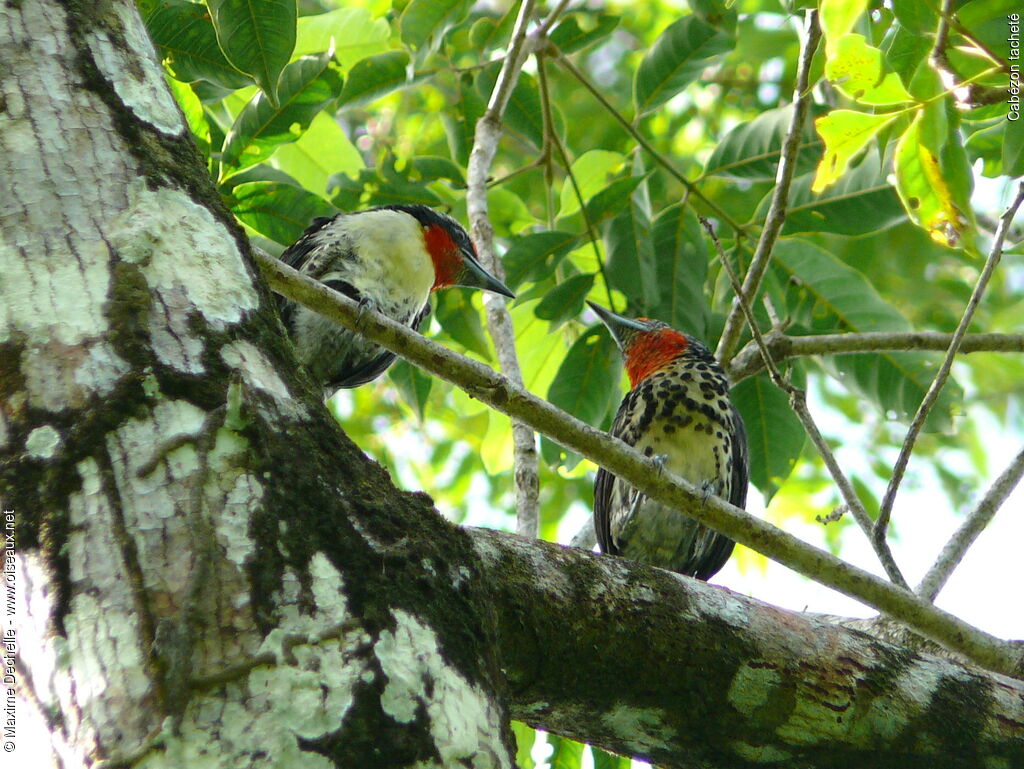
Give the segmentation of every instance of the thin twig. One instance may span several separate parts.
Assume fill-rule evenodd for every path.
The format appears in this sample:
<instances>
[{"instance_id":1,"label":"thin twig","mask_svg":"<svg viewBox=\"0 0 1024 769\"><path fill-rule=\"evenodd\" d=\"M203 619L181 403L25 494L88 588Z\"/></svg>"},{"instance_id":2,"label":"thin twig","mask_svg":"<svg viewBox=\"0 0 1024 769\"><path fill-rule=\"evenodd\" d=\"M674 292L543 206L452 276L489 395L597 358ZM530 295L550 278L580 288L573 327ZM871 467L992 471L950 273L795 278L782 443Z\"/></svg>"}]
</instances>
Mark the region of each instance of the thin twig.
<instances>
[{"instance_id":1,"label":"thin twig","mask_svg":"<svg viewBox=\"0 0 1024 769\"><path fill-rule=\"evenodd\" d=\"M454 353L373 310L365 307L259 251L255 251L257 262L272 289L400 355L427 372L453 384L494 409L519 420L568 449L578 453L605 468L652 499L676 509L685 509L690 517L817 582L859 600L988 669L1010 675L1020 675L1024 669L1020 653L1011 645L974 627L906 591L797 538L715 496L709 496L634 449L571 416L480 363Z\"/></svg>"},{"instance_id":2,"label":"thin twig","mask_svg":"<svg viewBox=\"0 0 1024 769\"><path fill-rule=\"evenodd\" d=\"M487 182L502 131L501 119L528 52L527 26L533 14L534 0L522 0L512 35L510 47L494 86L486 112L477 123L467 171L467 208L474 240L483 265L500 280L504 278L504 269L495 251L493 230L490 224L487 197ZM531 537L539 537L539 470L535 436L528 426L514 419L512 423L517 533ZM516 383L521 384L523 380L515 345L515 333L510 314L502 297L490 295L484 299L489 330L495 345L501 369Z\"/></svg>"},{"instance_id":3,"label":"thin twig","mask_svg":"<svg viewBox=\"0 0 1024 769\"><path fill-rule=\"evenodd\" d=\"M609 307L614 311L615 307L602 253L600 247L600 239L595 225L588 210L566 149L555 131L551 108L546 69L546 57L539 53L537 60L542 107L542 114L544 119L546 148L549 153L552 146L556 149L578 202L600 275L606 291Z\"/></svg>"},{"instance_id":4,"label":"thin twig","mask_svg":"<svg viewBox=\"0 0 1024 769\"><path fill-rule=\"evenodd\" d=\"M995 481L978 504L946 544L936 561L923 578L915 591L918 595L926 600L933 601L975 540L987 526L1003 503L1024 476L1024 449L1022 449L1006 469Z\"/></svg>"},{"instance_id":5,"label":"thin twig","mask_svg":"<svg viewBox=\"0 0 1024 769\"><path fill-rule=\"evenodd\" d=\"M958 105L968 108L1005 101L1009 93L1009 88L994 88L971 82L963 78L950 61L947 53L950 27L953 20L953 0L944 0L939 15L939 23L930 57L931 63L939 75L944 87L954 95ZM1009 73L1009 67L982 43L974 37L970 39L1004 72Z\"/></svg>"},{"instance_id":6,"label":"thin twig","mask_svg":"<svg viewBox=\"0 0 1024 769\"><path fill-rule=\"evenodd\" d=\"M907 332L874 332L795 336L789 336L772 329L764 335L764 340L775 361L779 362L791 358L829 354L861 354L894 351L948 351L953 334L931 331ZM1007 352L1024 353L1024 334L977 333L964 336L957 354L983 352ZM730 380L736 383L760 372L765 367L757 344L750 342L734 357L727 368Z\"/></svg>"},{"instance_id":7,"label":"thin twig","mask_svg":"<svg viewBox=\"0 0 1024 769\"><path fill-rule=\"evenodd\" d=\"M553 54L558 63L592 94L595 98L608 112L652 158L656 163L663 168L686 189L687 193L696 196L721 221L737 232L744 232L744 227L735 221L722 209L702 193L694 184L675 168L671 161L656 149L633 124L626 120L604 95L569 58L560 52Z\"/></svg>"},{"instance_id":8,"label":"thin twig","mask_svg":"<svg viewBox=\"0 0 1024 769\"><path fill-rule=\"evenodd\" d=\"M883 498L873 532L875 541L883 541L886 537L895 497L905 473L915 443L931 408L937 400L946 381L963 338L992 276L1002 256L1002 245L1008 228L1024 198L1024 182L1020 182L1016 197L1002 217L986 262L951 341L944 359L921 403L909 428L899 455L893 469L893 473Z\"/></svg>"},{"instance_id":9,"label":"thin twig","mask_svg":"<svg viewBox=\"0 0 1024 769\"><path fill-rule=\"evenodd\" d=\"M763 229L742 285L744 295L752 298L756 296L773 249L785 221L790 187L795 171L797 154L800 146L803 128L812 98L809 82L811 63L821 35L817 10L810 10L807 15L807 30L800 57L792 115L782 149L773 193ZM723 329L716 351L716 357L725 364L730 360L738 342L742 326L742 310L735 301Z\"/></svg>"},{"instance_id":10,"label":"thin twig","mask_svg":"<svg viewBox=\"0 0 1024 769\"><path fill-rule=\"evenodd\" d=\"M703 217L699 217L714 245L730 280L738 302L773 384L788 395L790 404L825 464L842 495L846 506L873 546L877 556L890 579L896 585L909 590L909 586L897 565L887 543L877 546L872 537L872 522L850 481L843 472L812 417L806 404L806 395L803 390L794 386L781 375L761 334L747 297L739 283L739 279L726 256L710 222Z\"/></svg>"}]
</instances>

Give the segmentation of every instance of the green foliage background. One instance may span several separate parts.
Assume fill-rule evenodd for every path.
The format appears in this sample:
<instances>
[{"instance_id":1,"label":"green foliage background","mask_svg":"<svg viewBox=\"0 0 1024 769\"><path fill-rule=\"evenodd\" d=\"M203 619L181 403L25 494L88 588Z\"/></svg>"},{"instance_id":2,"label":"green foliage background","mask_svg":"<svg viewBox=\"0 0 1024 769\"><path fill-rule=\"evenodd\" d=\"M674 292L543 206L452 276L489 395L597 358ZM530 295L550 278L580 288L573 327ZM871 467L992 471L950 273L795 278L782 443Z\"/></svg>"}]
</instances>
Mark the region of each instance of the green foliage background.
<instances>
[{"instance_id":1,"label":"green foliage background","mask_svg":"<svg viewBox=\"0 0 1024 769\"><path fill-rule=\"evenodd\" d=\"M519 296L510 306L526 385L578 417L606 428L624 389L617 351L582 302L588 298L627 313L660 318L715 345L734 294L695 217L711 216L733 264L743 272L763 224L792 100L806 2L760 0L629 3L609 0L562 14L547 35L551 44L529 60L509 103L488 201L509 284ZM519 7L508 2L271 0L140 0L139 4L212 177L231 209L261 245L278 254L316 216L390 203L422 203L446 209L465 222L465 174L476 122L484 112ZM811 67L817 102L802 138L787 222L754 308L764 329L785 318L789 334L953 329L963 311L997 215L999 183L1024 173L1024 129L1008 120L1006 101L959 110L929 59L939 22L936 4L911 0L876 3L822 1L823 40ZM385 379L332 401L347 433L409 487L426 489L448 516L511 529L512 457L509 421L401 361ZM873 513L909 420L931 382L940 354L891 352L798 359L788 364L791 376L831 410L830 424L859 423L870 431L863 466L851 469L858 490ZM915 456L932 464L955 509L973 497L990 461L971 415L987 411L998 423L1020 424L1024 363L1019 355L977 354L959 361ZM762 374L739 383L732 393L751 435L751 477L775 522L827 514L839 500L784 396ZM1005 0L958 2L948 48L950 64L965 79L994 89L1007 86L1006 15L1015 9ZM543 439L541 471L542 537L555 539L567 510L591 505L592 466ZM457 289L438 293L427 334L469 356L497 365L483 319L481 295ZM992 282L971 331L1021 332L1024 296L1021 262L1010 255ZM580 752L567 741L554 740L558 766L578 766ZM829 539L837 544L843 521L830 525ZM617 760L602 754L598 766L615 766Z\"/></svg>"}]
</instances>

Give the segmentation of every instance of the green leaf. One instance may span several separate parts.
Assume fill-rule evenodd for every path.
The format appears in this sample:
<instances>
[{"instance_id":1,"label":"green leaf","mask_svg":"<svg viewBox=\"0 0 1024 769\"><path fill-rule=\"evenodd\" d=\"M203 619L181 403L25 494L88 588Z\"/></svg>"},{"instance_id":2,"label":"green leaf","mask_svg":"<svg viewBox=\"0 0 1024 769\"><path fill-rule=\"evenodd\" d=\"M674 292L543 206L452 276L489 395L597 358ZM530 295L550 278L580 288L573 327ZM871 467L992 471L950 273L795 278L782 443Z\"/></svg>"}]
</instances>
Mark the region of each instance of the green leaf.
<instances>
[{"instance_id":1,"label":"green leaf","mask_svg":"<svg viewBox=\"0 0 1024 769\"><path fill-rule=\"evenodd\" d=\"M876 106L901 104L914 100L902 84L898 75L894 73L883 74L881 49L868 45L863 35L847 34L840 39L835 54L829 57L825 67L825 74L844 94L861 103Z\"/></svg>"},{"instance_id":2,"label":"green leaf","mask_svg":"<svg viewBox=\"0 0 1024 769\"><path fill-rule=\"evenodd\" d=\"M376 189L372 190L368 201L370 205L378 206L385 205L404 205L421 204L433 207L443 204L441 199L435 194L422 182L415 182L400 176L393 176L380 182Z\"/></svg>"},{"instance_id":3,"label":"green leaf","mask_svg":"<svg viewBox=\"0 0 1024 769\"><path fill-rule=\"evenodd\" d=\"M396 50L374 55L361 60L352 66L337 102L337 108L364 106L394 91L412 84L408 74L409 56L405 51Z\"/></svg>"},{"instance_id":4,"label":"green leaf","mask_svg":"<svg viewBox=\"0 0 1024 769\"><path fill-rule=\"evenodd\" d=\"M262 235L281 244L289 245L297 240L316 216L332 216L340 212L336 208L317 196L299 187L285 183L259 181L240 184L233 188L231 209L237 218Z\"/></svg>"},{"instance_id":5,"label":"green leaf","mask_svg":"<svg viewBox=\"0 0 1024 769\"><path fill-rule=\"evenodd\" d=\"M228 61L238 70L251 76L265 94L271 105L278 105L278 79L291 57L295 43L297 10L295 0L207 0L220 47Z\"/></svg>"},{"instance_id":6,"label":"green leaf","mask_svg":"<svg viewBox=\"0 0 1024 769\"><path fill-rule=\"evenodd\" d=\"M577 244L579 237L573 233L556 231L543 231L522 236L514 240L509 249L502 258L506 274L507 285L514 290L527 281L536 282L552 274L559 261Z\"/></svg>"},{"instance_id":7,"label":"green leaf","mask_svg":"<svg viewBox=\"0 0 1024 769\"><path fill-rule=\"evenodd\" d=\"M516 742L516 751L515 762L517 769L535 769L536 765L532 758L531 752L537 735L536 730L521 722L513 720L511 726Z\"/></svg>"},{"instance_id":8,"label":"green leaf","mask_svg":"<svg viewBox=\"0 0 1024 769\"><path fill-rule=\"evenodd\" d=\"M590 273L575 275L564 280L551 290L535 308L535 314L540 318L557 324L579 315L582 310L584 300L593 286L595 275Z\"/></svg>"},{"instance_id":9,"label":"green leaf","mask_svg":"<svg viewBox=\"0 0 1024 769\"><path fill-rule=\"evenodd\" d=\"M633 176L617 179L609 184L587 201L586 206L587 215L594 225L600 224L603 219L616 214L621 210L623 203L629 199L636 190L650 175Z\"/></svg>"},{"instance_id":10,"label":"green leaf","mask_svg":"<svg viewBox=\"0 0 1024 769\"><path fill-rule=\"evenodd\" d=\"M708 311L704 291L708 268L708 252L702 229L692 209L680 203L665 209L654 219L652 236L658 287L660 291L657 303L645 308L650 316L664 321L674 328L706 340Z\"/></svg>"},{"instance_id":11,"label":"green leaf","mask_svg":"<svg viewBox=\"0 0 1024 769\"><path fill-rule=\"evenodd\" d=\"M907 331L911 326L900 312L884 300L864 276L819 247L800 240L780 240L773 254L773 263L791 277L790 289L794 297L788 303L788 309L794 319L805 324L816 333L830 332ZM930 385L935 371L920 354L885 352L876 354L841 355L825 358L825 365L845 386L876 404L883 414L895 414L903 420L913 415ZM947 429L953 401L962 395L954 382L949 382L926 423L928 430Z\"/></svg>"},{"instance_id":12,"label":"green leaf","mask_svg":"<svg viewBox=\"0 0 1024 769\"><path fill-rule=\"evenodd\" d=\"M389 378L395 386L402 398L410 407L420 422L424 419L425 409L431 390L433 379L419 369L403 359L399 359L388 371Z\"/></svg>"},{"instance_id":13,"label":"green leaf","mask_svg":"<svg viewBox=\"0 0 1024 769\"><path fill-rule=\"evenodd\" d=\"M883 128L895 120L895 115L876 115L850 110L836 110L818 119L815 123L816 127L825 144L825 153L817 169L812 189L813 192L821 192L833 184L845 174L851 162Z\"/></svg>"},{"instance_id":14,"label":"green leaf","mask_svg":"<svg viewBox=\"0 0 1024 769\"><path fill-rule=\"evenodd\" d=\"M279 146L270 161L274 166L285 171L308 190L325 193L329 179L336 173L355 175L364 167L362 156L345 134L338 122L326 111L321 111L314 118L309 127L296 142Z\"/></svg>"},{"instance_id":15,"label":"green leaf","mask_svg":"<svg viewBox=\"0 0 1024 769\"><path fill-rule=\"evenodd\" d=\"M895 18L903 28L912 33L917 35L933 33L937 26L938 19L936 11L937 7L926 3L922 3L917 0L892 0L891 4Z\"/></svg>"},{"instance_id":16,"label":"green leaf","mask_svg":"<svg viewBox=\"0 0 1024 769\"><path fill-rule=\"evenodd\" d=\"M564 53L570 53L582 50L593 45L609 36L616 28L620 21L620 17L606 14L598 14L595 21L590 14L578 13L572 13L565 16L549 33L549 40L553 43ZM582 27L580 21L586 22Z\"/></svg>"},{"instance_id":17,"label":"green leaf","mask_svg":"<svg viewBox=\"0 0 1024 769\"><path fill-rule=\"evenodd\" d=\"M758 181L775 180L782 147L792 116L792 105L767 111L750 121L736 126L717 145L703 171L706 176L719 175ZM796 159L796 174L801 175L813 169L821 159L823 143L811 126L805 125Z\"/></svg>"},{"instance_id":18,"label":"green leaf","mask_svg":"<svg viewBox=\"0 0 1024 769\"><path fill-rule=\"evenodd\" d=\"M633 306L646 308L655 304L659 297L650 222L637 205L619 215L610 222L607 232L606 241L607 246L606 275L610 285L626 294Z\"/></svg>"},{"instance_id":19,"label":"green leaf","mask_svg":"<svg viewBox=\"0 0 1024 769\"><path fill-rule=\"evenodd\" d=\"M421 48L428 42L437 43L448 28L464 19L472 6L472 0L411 0L402 12L399 21L402 42L413 49Z\"/></svg>"},{"instance_id":20,"label":"green leaf","mask_svg":"<svg viewBox=\"0 0 1024 769\"><path fill-rule=\"evenodd\" d=\"M543 146L543 123L541 102L536 79L528 73L522 71L510 95L504 118L507 128L521 135L539 148ZM484 103L488 102L502 65L502 61L495 61L481 71L476 82L478 91Z\"/></svg>"},{"instance_id":21,"label":"green leaf","mask_svg":"<svg viewBox=\"0 0 1024 769\"><path fill-rule=\"evenodd\" d=\"M571 172L576 181L580 194L585 202L590 199L608 186L608 179L620 171L625 161L624 157L621 153L605 150L596 149L585 152L572 163ZM567 176L563 183L560 195L560 208L556 218L561 219L574 214L580 210L580 203L571 179Z\"/></svg>"},{"instance_id":22,"label":"green leaf","mask_svg":"<svg viewBox=\"0 0 1024 769\"><path fill-rule=\"evenodd\" d=\"M382 18L375 18L366 8L340 8L333 11L310 16L303 16L298 19L296 43L293 56L307 55L321 52L330 48L333 42L336 60L343 70L347 70L360 60L387 50L390 33L387 21Z\"/></svg>"},{"instance_id":23,"label":"green leaf","mask_svg":"<svg viewBox=\"0 0 1024 769\"><path fill-rule=\"evenodd\" d=\"M868 4L867 0L821 0L820 7L820 20L822 31L826 44L826 52L830 58L835 55L840 39L852 30L859 19L865 13Z\"/></svg>"},{"instance_id":24,"label":"green leaf","mask_svg":"<svg viewBox=\"0 0 1024 769\"><path fill-rule=\"evenodd\" d=\"M493 17L481 17L474 22L469 33L469 41L474 50L483 52L503 47L508 45L518 12L517 6L512 5L506 13L499 18Z\"/></svg>"},{"instance_id":25,"label":"green leaf","mask_svg":"<svg viewBox=\"0 0 1024 769\"><path fill-rule=\"evenodd\" d=\"M888 43L883 49L888 64L899 76L904 86L909 87L914 75L922 65L927 66L926 61L933 45L933 41L931 35L916 33L908 30L901 25L897 25L889 39L882 44ZM912 0L913 4L918 4L916 0Z\"/></svg>"},{"instance_id":26,"label":"green leaf","mask_svg":"<svg viewBox=\"0 0 1024 769\"><path fill-rule=\"evenodd\" d=\"M648 51L637 70L634 82L634 100L637 116L649 113L669 100L692 83L715 58L731 50L735 42L729 35L705 23L695 16L685 16L667 27Z\"/></svg>"},{"instance_id":27,"label":"green leaf","mask_svg":"<svg viewBox=\"0 0 1024 769\"><path fill-rule=\"evenodd\" d=\"M547 739L553 750L549 760L550 769L580 769L582 760L584 744L549 733Z\"/></svg>"},{"instance_id":28,"label":"green leaf","mask_svg":"<svg viewBox=\"0 0 1024 769\"><path fill-rule=\"evenodd\" d=\"M726 29L731 35L735 34L738 17L735 0L688 0L688 4L694 14L704 22L714 27Z\"/></svg>"},{"instance_id":29,"label":"green leaf","mask_svg":"<svg viewBox=\"0 0 1024 769\"><path fill-rule=\"evenodd\" d=\"M466 183L462 168L448 158L437 156L419 156L412 159L411 164L421 180L430 180L445 179L451 181L457 186L464 187Z\"/></svg>"},{"instance_id":30,"label":"green leaf","mask_svg":"<svg viewBox=\"0 0 1024 769\"><path fill-rule=\"evenodd\" d=\"M202 104L190 85L168 76L165 79L182 111L185 116L188 126L201 152L208 158L210 151L210 127L206 119Z\"/></svg>"},{"instance_id":31,"label":"green leaf","mask_svg":"<svg viewBox=\"0 0 1024 769\"><path fill-rule=\"evenodd\" d=\"M879 231L904 221L906 216L893 188L882 173L877 153L873 149L860 164L824 193L816 194L813 190L813 179L810 174L793 181L784 234L822 232L829 232L846 235L861 235ZM770 203L770 193L759 204L757 218L763 218Z\"/></svg>"},{"instance_id":32,"label":"green leaf","mask_svg":"<svg viewBox=\"0 0 1024 769\"><path fill-rule=\"evenodd\" d=\"M474 353L484 360L490 360L492 356L491 346L481 320L479 312L472 302L472 290L467 288L458 287L436 292L434 314L442 329L448 336L467 350Z\"/></svg>"},{"instance_id":33,"label":"green leaf","mask_svg":"<svg viewBox=\"0 0 1024 769\"><path fill-rule=\"evenodd\" d=\"M924 229L934 242L954 248L969 231L970 221L968 217L969 201L958 195L944 173L940 159L941 149L936 149L934 135L943 129L936 126L938 110L924 109L916 118L897 143L894 162L897 183L896 188L907 212L913 221Z\"/></svg>"},{"instance_id":34,"label":"green leaf","mask_svg":"<svg viewBox=\"0 0 1024 769\"><path fill-rule=\"evenodd\" d=\"M145 16L145 23L150 36L176 78L186 82L204 80L225 89L232 90L252 85L254 80L231 65L218 45L216 32L204 5L182 0L166 0L155 4Z\"/></svg>"},{"instance_id":35,"label":"green leaf","mask_svg":"<svg viewBox=\"0 0 1024 769\"><path fill-rule=\"evenodd\" d=\"M239 114L226 138L221 158L222 166L235 172L256 164L269 157L280 145L297 140L319 112L337 96L341 88L341 78L333 67L329 50L318 56L304 57L288 65L281 74L279 89L279 102L275 107L264 92L258 93Z\"/></svg>"},{"instance_id":36,"label":"green leaf","mask_svg":"<svg viewBox=\"0 0 1024 769\"><path fill-rule=\"evenodd\" d=\"M803 448L806 434L802 425L789 406L788 396L772 384L768 376L763 374L746 379L731 389L730 398L743 417L748 437L750 468L750 481L763 493L766 505L789 476Z\"/></svg>"},{"instance_id":37,"label":"green leaf","mask_svg":"<svg viewBox=\"0 0 1024 769\"><path fill-rule=\"evenodd\" d=\"M548 391L547 398L551 403L588 424L598 426L603 425L613 403L618 401L618 384L620 373L616 346L603 326L598 325L590 328L574 343L562 361ZM542 455L549 464L555 464L560 461L565 450L550 441L542 441ZM580 460L574 453L565 460L567 465L573 466Z\"/></svg>"},{"instance_id":38,"label":"green leaf","mask_svg":"<svg viewBox=\"0 0 1024 769\"><path fill-rule=\"evenodd\" d=\"M1014 126L1015 130L1011 130L1011 124L1008 120L1005 125L1005 136L1002 148L1002 174L1011 177L1019 177L1024 175L1024 130Z\"/></svg>"},{"instance_id":39,"label":"green leaf","mask_svg":"<svg viewBox=\"0 0 1024 769\"><path fill-rule=\"evenodd\" d=\"M590 746L594 769L631 769L632 761L630 757L614 755L594 746Z\"/></svg>"},{"instance_id":40,"label":"green leaf","mask_svg":"<svg viewBox=\"0 0 1024 769\"><path fill-rule=\"evenodd\" d=\"M454 104L450 104L448 109L444 110L441 115L453 159L463 166L467 165L474 138L476 123L486 110L486 104L475 84L475 78L469 73L463 73L459 79Z\"/></svg>"},{"instance_id":41,"label":"green leaf","mask_svg":"<svg viewBox=\"0 0 1024 769\"><path fill-rule=\"evenodd\" d=\"M983 163L982 174L987 177L994 178L1004 175L1004 159L1014 160L1017 153L1014 149L1021 143L1016 137L1024 137L1024 131L1008 131L1011 122L1001 117L992 121L987 125L975 125L963 147L972 162L981 159ZM1024 169L1014 172L1007 169L1007 175L1019 176Z\"/></svg>"}]
</instances>

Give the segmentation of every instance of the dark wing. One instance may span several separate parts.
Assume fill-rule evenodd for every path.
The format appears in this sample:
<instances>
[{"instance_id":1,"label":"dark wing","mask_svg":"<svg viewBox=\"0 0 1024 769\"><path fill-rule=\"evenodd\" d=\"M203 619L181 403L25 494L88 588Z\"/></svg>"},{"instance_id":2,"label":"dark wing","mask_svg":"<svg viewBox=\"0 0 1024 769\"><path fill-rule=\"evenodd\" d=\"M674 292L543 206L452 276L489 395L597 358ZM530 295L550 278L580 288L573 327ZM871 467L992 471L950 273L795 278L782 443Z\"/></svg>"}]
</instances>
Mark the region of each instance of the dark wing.
<instances>
[{"instance_id":1,"label":"dark wing","mask_svg":"<svg viewBox=\"0 0 1024 769\"><path fill-rule=\"evenodd\" d=\"M729 503L744 509L748 490L749 469L748 446L744 422L738 411L732 406L733 429L730 436L732 447L732 460ZM718 572L726 563L731 555L735 545L734 541L723 535L716 532L709 548L701 557L693 569L692 576L705 581Z\"/></svg>"},{"instance_id":2,"label":"dark wing","mask_svg":"<svg viewBox=\"0 0 1024 769\"><path fill-rule=\"evenodd\" d=\"M732 410L733 424L734 428L731 437L733 448L733 458L729 502L735 506L744 509L747 496L749 479L749 464L748 445L744 422L738 410L733 406Z\"/></svg>"},{"instance_id":3,"label":"dark wing","mask_svg":"<svg viewBox=\"0 0 1024 769\"><path fill-rule=\"evenodd\" d=\"M376 348L380 350L379 354L359 365L345 372L344 377L339 377L326 383L325 388L333 392L338 389L358 387L379 377L392 365L397 358L396 354L383 348ZM348 283L341 281L327 281L326 285L359 301L360 297L358 291ZM417 332L420 325L430 312L430 305L429 300L420 312L412 321L410 327Z\"/></svg>"},{"instance_id":4,"label":"dark wing","mask_svg":"<svg viewBox=\"0 0 1024 769\"><path fill-rule=\"evenodd\" d=\"M595 479L594 494L594 528L601 553L619 555L619 551L612 541L610 530L612 494L616 476L604 468L599 468ZM621 439L630 445L634 443L630 436L624 435L628 413L631 409L635 391L630 391L624 398L618 409L609 434Z\"/></svg>"},{"instance_id":5,"label":"dark wing","mask_svg":"<svg viewBox=\"0 0 1024 769\"><path fill-rule=\"evenodd\" d=\"M280 260L297 270L303 271L317 246L316 234L333 220L333 217L316 217L311 223L297 241L287 248L280 256ZM277 296L278 309L282 320L286 328L291 328L292 318L296 305L292 302L279 294ZM337 291L342 289L335 287Z\"/></svg>"},{"instance_id":6,"label":"dark wing","mask_svg":"<svg viewBox=\"0 0 1024 769\"><path fill-rule=\"evenodd\" d=\"M312 251L317 245L316 233L332 222L335 217L318 217L313 219L300 238L282 253L280 259L293 268L301 271L309 260Z\"/></svg>"}]
</instances>

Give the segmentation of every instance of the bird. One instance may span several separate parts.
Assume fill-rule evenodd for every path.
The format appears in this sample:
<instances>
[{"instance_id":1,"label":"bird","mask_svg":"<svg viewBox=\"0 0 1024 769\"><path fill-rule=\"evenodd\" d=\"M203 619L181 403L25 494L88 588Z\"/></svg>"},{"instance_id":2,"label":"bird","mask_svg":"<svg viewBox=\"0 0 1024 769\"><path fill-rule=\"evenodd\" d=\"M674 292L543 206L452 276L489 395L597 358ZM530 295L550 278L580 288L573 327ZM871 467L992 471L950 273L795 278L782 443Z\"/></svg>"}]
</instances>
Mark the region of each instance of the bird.
<instances>
[{"instance_id":1,"label":"bird","mask_svg":"<svg viewBox=\"0 0 1024 769\"><path fill-rule=\"evenodd\" d=\"M748 489L749 465L746 434L742 417L729 398L729 382L719 362L702 342L659 321L643 318L631 319L587 302L608 329L622 353L631 388L622 401L609 433L662 463L664 467L695 485L707 495L714 494L743 509ZM594 524L601 552L620 556L706 581L723 567L732 553L734 542L674 508L651 499L601 467L595 476Z\"/></svg>"},{"instance_id":2,"label":"bird","mask_svg":"<svg viewBox=\"0 0 1024 769\"><path fill-rule=\"evenodd\" d=\"M426 205L390 205L314 219L301 237L281 254L281 261L360 303L361 308L371 308L416 331L429 312L429 295L434 291L456 285L482 289L511 298L515 295L499 280L482 267L469 235L455 219ZM396 359L395 353L282 296L277 297L280 315L296 350L297 357L328 395L339 389L357 387L380 377Z\"/></svg>"}]
</instances>

